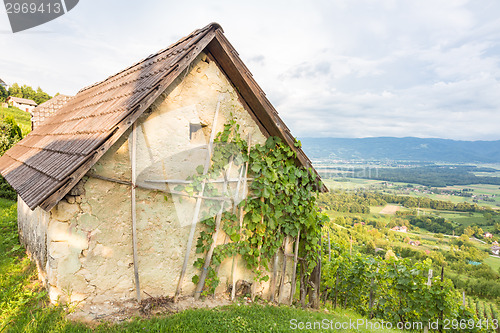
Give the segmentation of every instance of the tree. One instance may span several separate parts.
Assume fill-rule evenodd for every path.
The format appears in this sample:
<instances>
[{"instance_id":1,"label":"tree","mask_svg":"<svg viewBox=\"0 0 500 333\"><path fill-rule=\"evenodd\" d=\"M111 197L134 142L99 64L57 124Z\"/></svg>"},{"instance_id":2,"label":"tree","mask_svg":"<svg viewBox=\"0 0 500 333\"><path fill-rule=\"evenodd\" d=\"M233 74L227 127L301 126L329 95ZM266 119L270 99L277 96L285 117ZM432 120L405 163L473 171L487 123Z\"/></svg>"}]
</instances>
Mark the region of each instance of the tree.
<instances>
[{"instance_id":1,"label":"tree","mask_svg":"<svg viewBox=\"0 0 500 333\"><path fill-rule=\"evenodd\" d=\"M471 227L470 226L468 227L464 230L464 234L469 238L473 236L475 232L475 230Z\"/></svg>"},{"instance_id":2,"label":"tree","mask_svg":"<svg viewBox=\"0 0 500 333\"><path fill-rule=\"evenodd\" d=\"M8 93L6 89L1 85L0 86L0 102L5 102L8 96Z\"/></svg>"},{"instance_id":3,"label":"tree","mask_svg":"<svg viewBox=\"0 0 500 333\"><path fill-rule=\"evenodd\" d=\"M21 139L21 130L13 118L9 117L4 121L0 120L0 157L11 147L17 142ZM4 178L0 174L0 196L12 200L16 200L16 193L10 185L6 182Z\"/></svg>"},{"instance_id":4,"label":"tree","mask_svg":"<svg viewBox=\"0 0 500 333\"><path fill-rule=\"evenodd\" d=\"M34 100L35 96L36 98L36 93L31 86L24 85L21 87L22 93L22 97L27 99Z\"/></svg>"},{"instance_id":5,"label":"tree","mask_svg":"<svg viewBox=\"0 0 500 333\"><path fill-rule=\"evenodd\" d=\"M13 83L9 88L8 91L8 95L11 96L16 97L23 98L23 92L21 88L17 83Z\"/></svg>"},{"instance_id":6,"label":"tree","mask_svg":"<svg viewBox=\"0 0 500 333\"><path fill-rule=\"evenodd\" d=\"M24 85L20 87L16 82L8 89L8 96L18 97L23 98L30 99L34 101L38 104L40 104L52 98L50 95L44 92L39 86L36 91L30 86ZM1 99L1 93L0 96Z\"/></svg>"},{"instance_id":7,"label":"tree","mask_svg":"<svg viewBox=\"0 0 500 333\"><path fill-rule=\"evenodd\" d=\"M34 98L33 99L37 104L41 104L50 99L51 97L39 87L38 87Z\"/></svg>"}]
</instances>

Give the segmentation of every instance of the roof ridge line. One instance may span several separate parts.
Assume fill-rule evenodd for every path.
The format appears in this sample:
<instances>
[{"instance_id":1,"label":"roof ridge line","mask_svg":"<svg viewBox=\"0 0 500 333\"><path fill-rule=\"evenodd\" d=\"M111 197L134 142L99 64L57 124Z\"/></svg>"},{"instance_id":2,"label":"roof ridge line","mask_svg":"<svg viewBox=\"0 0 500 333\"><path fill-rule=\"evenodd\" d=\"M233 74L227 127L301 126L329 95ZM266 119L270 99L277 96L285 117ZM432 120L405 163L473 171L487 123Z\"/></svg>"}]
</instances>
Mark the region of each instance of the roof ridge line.
<instances>
[{"instance_id":1,"label":"roof ridge line","mask_svg":"<svg viewBox=\"0 0 500 333\"><path fill-rule=\"evenodd\" d=\"M185 41L211 29L213 27L223 29L218 23L211 23L203 28L194 30L192 33L182 38L174 43L170 45L166 48L160 50L156 53L152 54L147 57L140 60L126 68L114 74L109 76L105 79L97 82L79 90L77 94L85 91L90 89L111 79L146 61L147 60L166 52L179 45Z\"/></svg>"}]
</instances>

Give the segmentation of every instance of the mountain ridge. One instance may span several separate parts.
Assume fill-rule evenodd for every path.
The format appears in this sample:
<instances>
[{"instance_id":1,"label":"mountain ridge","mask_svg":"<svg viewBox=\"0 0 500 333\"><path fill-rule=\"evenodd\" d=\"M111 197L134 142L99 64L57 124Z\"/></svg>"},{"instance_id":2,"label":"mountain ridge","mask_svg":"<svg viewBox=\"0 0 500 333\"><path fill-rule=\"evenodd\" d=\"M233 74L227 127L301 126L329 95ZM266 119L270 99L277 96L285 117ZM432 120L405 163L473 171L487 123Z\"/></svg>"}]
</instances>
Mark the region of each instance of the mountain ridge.
<instances>
[{"instance_id":1,"label":"mountain ridge","mask_svg":"<svg viewBox=\"0 0 500 333\"><path fill-rule=\"evenodd\" d=\"M457 140L437 138L428 138L406 137L401 138L393 137L344 138L317 138L305 137L300 139L304 150L311 159L322 160L326 159L359 160L383 160L406 161L438 162L469 163L475 162L484 163L500 163L500 140L492 141L479 140L475 141Z\"/></svg>"}]
</instances>

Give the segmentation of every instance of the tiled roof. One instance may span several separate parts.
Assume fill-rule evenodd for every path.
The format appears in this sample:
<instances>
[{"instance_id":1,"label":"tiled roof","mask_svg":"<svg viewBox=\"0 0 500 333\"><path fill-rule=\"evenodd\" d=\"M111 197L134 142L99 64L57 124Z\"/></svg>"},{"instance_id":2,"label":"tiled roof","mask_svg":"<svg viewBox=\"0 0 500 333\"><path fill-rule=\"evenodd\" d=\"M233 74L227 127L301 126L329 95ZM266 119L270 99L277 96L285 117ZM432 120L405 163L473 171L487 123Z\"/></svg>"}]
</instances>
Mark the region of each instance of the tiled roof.
<instances>
[{"instance_id":1,"label":"tiled roof","mask_svg":"<svg viewBox=\"0 0 500 333\"><path fill-rule=\"evenodd\" d=\"M39 105L33 110L32 115L32 120L33 128L37 127L46 119L52 116L66 104L73 96L69 96L60 94Z\"/></svg>"},{"instance_id":2,"label":"tiled roof","mask_svg":"<svg viewBox=\"0 0 500 333\"><path fill-rule=\"evenodd\" d=\"M8 99L12 100L20 104L23 104L35 106L38 104L32 100L28 99L22 98L11 96Z\"/></svg>"},{"instance_id":3,"label":"tiled roof","mask_svg":"<svg viewBox=\"0 0 500 333\"><path fill-rule=\"evenodd\" d=\"M75 97L71 99L47 122L42 123L25 138L4 154L0 159L0 172L32 210L38 206L48 211L67 194L94 164L125 132L177 77L202 50L207 49L215 58L231 81L236 85L243 98L269 135L277 135L286 141L297 153L298 161L306 167L313 167L301 149L293 146L294 140L289 131L239 58L236 52L223 35L222 28L215 22L203 28L197 30L164 50L152 55L103 81L81 90Z\"/></svg>"}]
</instances>

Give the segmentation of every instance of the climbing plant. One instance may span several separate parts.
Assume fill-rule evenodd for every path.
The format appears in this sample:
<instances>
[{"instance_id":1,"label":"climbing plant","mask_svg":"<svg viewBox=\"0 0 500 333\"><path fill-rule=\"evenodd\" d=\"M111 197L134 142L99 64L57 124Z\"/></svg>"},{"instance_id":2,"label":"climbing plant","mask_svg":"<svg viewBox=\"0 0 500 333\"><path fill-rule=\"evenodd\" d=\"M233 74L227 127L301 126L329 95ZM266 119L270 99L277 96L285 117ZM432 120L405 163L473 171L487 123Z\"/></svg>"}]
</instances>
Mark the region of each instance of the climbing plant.
<instances>
[{"instance_id":1,"label":"climbing plant","mask_svg":"<svg viewBox=\"0 0 500 333\"><path fill-rule=\"evenodd\" d=\"M322 185L317 183L317 177L311 169L306 169L297 163L295 151L278 137L269 137L264 144L256 144L250 147L248 142L240 136L239 125L232 118L224 126L224 130L218 133L214 141L214 147L210 167L205 174L203 165L197 168L197 175L189 178L193 182L186 186L180 186L176 189L190 194L199 193L208 197L227 197L234 194L221 192L217 185L209 180L227 176L229 164L238 167L241 175L248 165L248 195L231 210L222 213L219 229L225 233L227 241L215 247L208 270L203 294L213 293L218 284L217 267L227 258L240 255L246 263L248 269L255 273L256 281L267 281L272 257L283 247L287 236L289 240L296 239L300 229L299 254L305 275L309 275L318 262L321 225L326 216L318 212L316 205L317 189ZM221 200L207 200L204 212L206 218L202 219L202 230L197 241L197 253L206 253L210 249L217 226L217 212L221 211L221 205L228 204ZM193 265L198 268L204 267L206 258L198 258ZM200 278L194 275L193 282L198 283ZM300 142L295 142L296 147L300 147Z\"/></svg>"}]
</instances>

